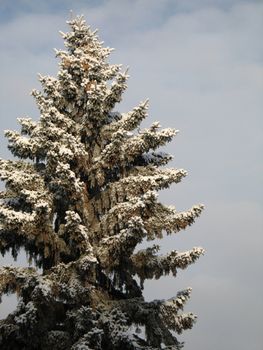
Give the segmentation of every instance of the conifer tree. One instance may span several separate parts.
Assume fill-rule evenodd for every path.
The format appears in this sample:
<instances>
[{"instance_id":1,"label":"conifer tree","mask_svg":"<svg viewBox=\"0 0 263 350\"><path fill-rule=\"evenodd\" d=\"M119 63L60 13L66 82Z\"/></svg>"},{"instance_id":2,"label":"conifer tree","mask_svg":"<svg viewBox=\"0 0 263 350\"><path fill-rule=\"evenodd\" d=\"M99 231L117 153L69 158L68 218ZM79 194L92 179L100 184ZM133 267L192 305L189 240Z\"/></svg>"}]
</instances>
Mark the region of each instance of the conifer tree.
<instances>
[{"instance_id":1,"label":"conifer tree","mask_svg":"<svg viewBox=\"0 0 263 350\"><path fill-rule=\"evenodd\" d=\"M108 57L113 49L103 46L81 15L69 21L70 32L61 34L64 39L66 50L56 50L56 55L60 60L57 77L39 75L43 90L32 92L40 113L39 122L28 118L18 118L22 132L5 131L11 152L19 160L0 160L0 177L5 183L5 190L1 192L0 213L0 250L3 255L10 250L15 258L20 249L25 249L30 261L34 261L38 269L6 266L0 268L0 294L16 292L19 298L17 309L0 322L0 348L4 350L43 349L70 349L75 350L94 349L182 349L176 335L193 326L196 315L181 312L191 293L191 288L178 292L172 299L146 302L142 294L144 281L170 274L176 276L178 269L184 269L197 260L204 252L202 248L194 248L185 252L174 250L165 255L158 254L159 247L153 243L146 249L135 249L143 240L152 241L157 238L162 238L164 232L171 234L187 228L201 213L203 206L198 204L185 212L177 212L173 206L166 206L158 201L157 191L179 182L187 175L185 170L165 167L172 157L157 149L172 140L178 131L169 128L161 130L158 122L153 123L148 129L139 130L140 123L147 115L148 101L142 102L129 113L119 113L114 110L127 86L128 72L122 72L121 65L108 64Z\"/></svg>"}]
</instances>

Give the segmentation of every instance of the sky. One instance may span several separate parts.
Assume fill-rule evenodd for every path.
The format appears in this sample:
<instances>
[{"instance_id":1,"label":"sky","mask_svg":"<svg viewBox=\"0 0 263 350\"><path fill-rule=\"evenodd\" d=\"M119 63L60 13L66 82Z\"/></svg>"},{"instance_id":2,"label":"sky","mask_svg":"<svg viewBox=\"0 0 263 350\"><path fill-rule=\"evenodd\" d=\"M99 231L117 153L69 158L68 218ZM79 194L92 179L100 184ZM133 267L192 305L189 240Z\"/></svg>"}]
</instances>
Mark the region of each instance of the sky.
<instances>
[{"instance_id":1,"label":"sky","mask_svg":"<svg viewBox=\"0 0 263 350\"><path fill-rule=\"evenodd\" d=\"M192 297L186 309L198 314L198 320L193 329L182 334L179 339L185 341L185 350L223 350L260 350L263 342L262 315L263 311L262 254L263 215L262 171L263 51L263 1L220 0L142 0L72 1L0 0L0 158L10 158L3 135L4 129L19 129L15 118L27 115L37 120L39 114L29 93L34 88L39 88L37 73L55 75L58 70L53 48L63 48L63 43L57 31L67 31L66 21L72 9L74 15L83 13L87 21L94 29L98 27L100 39L107 45L116 49L111 57L111 62L123 64L124 68L129 66L130 77L127 91L117 109L121 112L127 112L143 100L150 98L149 116L143 125L148 125L157 120L165 127L173 127L181 131L165 150L175 156L170 166L187 169L189 175L182 183L160 193L160 199L163 203L175 205L178 210L186 210L194 204L203 203L207 209L191 228L158 241L164 254L174 248L183 251L196 246L204 247L207 253L197 263L178 273L176 279L170 276L146 282L144 293L146 300L169 298L189 286L193 287ZM7 297L0 306L0 318L15 307L15 297ZM8 256L0 259L0 264L16 263ZM25 264L25 259L22 252L16 264Z\"/></svg>"}]
</instances>

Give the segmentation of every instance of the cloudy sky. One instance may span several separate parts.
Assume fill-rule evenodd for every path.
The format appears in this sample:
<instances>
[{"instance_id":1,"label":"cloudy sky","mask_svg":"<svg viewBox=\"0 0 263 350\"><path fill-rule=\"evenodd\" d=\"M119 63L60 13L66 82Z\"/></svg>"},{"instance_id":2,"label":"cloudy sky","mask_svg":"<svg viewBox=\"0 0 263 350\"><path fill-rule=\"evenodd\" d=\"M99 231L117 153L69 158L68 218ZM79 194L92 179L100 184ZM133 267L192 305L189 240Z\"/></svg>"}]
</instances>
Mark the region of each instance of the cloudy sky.
<instances>
[{"instance_id":1,"label":"cloudy sky","mask_svg":"<svg viewBox=\"0 0 263 350\"><path fill-rule=\"evenodd\" d=\"M29 91L33 88L38 88L37 73L56 75L57 63L52 49L63 47L58 30L67 31L65 20L69 18L69 9L75 14L84 14L89 24L94 28L99 28L100 37L107 45L115 48L110 61L130 67L129 87L118 110L127 111L146 98L150 98L150 109L147 123L159 120L163 127L173 127L180 130L180 134L167 148L175 157L171 165L188 170L189 175L183 182L160 194L162 201L169 204L175 204L178 210L184 210L196 203L204 203L206 207L204 214L189 230L168 237L160 242L163 253L173 249L186 250L198 245L206 248L206 254L195 265L180 273L176 279L168 277L146 283L145 290L145 299L170 298L179 290L189 286L193 286L193 295L186 309L198 314L198 321L193 330L184 333L179 339L186 341L185 350L219 350L223 349L260 350L263 342L262 316L263 310L262 270L263 264L262 252L263 234L262 209L262 159L263 63L263 1L219 0L146 0L72 1L0 0L0 112L1 140L0 157L9 158L2 130L17 128L16 118L28 115L33 118L39 118ZM1 317L14 307L14 298L5 298L0 308ZM0 258L0 264L11 263L10 257ZM22 253L18 263L25 263Z\"/></svg>"}]
</instances>

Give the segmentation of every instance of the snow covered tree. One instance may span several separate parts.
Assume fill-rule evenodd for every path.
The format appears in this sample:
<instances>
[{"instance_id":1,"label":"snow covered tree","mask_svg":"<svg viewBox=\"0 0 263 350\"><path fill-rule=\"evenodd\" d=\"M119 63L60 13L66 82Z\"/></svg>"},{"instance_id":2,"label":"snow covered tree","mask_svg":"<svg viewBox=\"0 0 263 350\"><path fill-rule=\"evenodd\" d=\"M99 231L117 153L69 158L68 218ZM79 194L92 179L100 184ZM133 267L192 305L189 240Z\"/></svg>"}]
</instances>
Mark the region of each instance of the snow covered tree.
<instances>
[{"instance_id":1,"label":"snow covered tree","mask_svg":"<svg viewBox=\"0 0 263 350\"><path fill-rule=\"evenodd\" d=\"M173 299L145 302L142 292L145 279L156 279L169 274L176 276L178 269L184 269L197 260L204 252L201 247L184 252L173 251L165 255L158 254L159 247L153 244L146 249L135 249L143 240L150 241L182 230L193 223L202 211L203 205L197 205L185 212L177 212L174 207L160 204L156 192L178 182L187 175L185 170L164 167L173 157L156 149L172 140L178 131L169 128L161 130L158 122L153 123L148 129L139 130L140 123L147 115L148 100L126 114L114 111L115 105L121 101L128 77L127 72L122 72L121 65L108 64L108 57L112 50L101 43L81 15L69 21L70 31L63 34L66 50L56 50L56 55L60 60L57 77L39 76L43 91L32 91L40 113L40 119L36 122L29 118L18 118L22 132L5 131L12 154L19 160L0 160L0 177L5 183L5 190L0 193L0 250L3 255L11 250L14 259L21 248L26 250L29 261L34 261L38 269L6 266L0 268L0 294L17 292L19 300L17 309L0 322L0 348L4 350L43 349L107 349L182 349L182 344L177 339L177 334L192 327L196 316L182 311L191 291L190 287L180 292Z\"/></svg>"}]
</instances>

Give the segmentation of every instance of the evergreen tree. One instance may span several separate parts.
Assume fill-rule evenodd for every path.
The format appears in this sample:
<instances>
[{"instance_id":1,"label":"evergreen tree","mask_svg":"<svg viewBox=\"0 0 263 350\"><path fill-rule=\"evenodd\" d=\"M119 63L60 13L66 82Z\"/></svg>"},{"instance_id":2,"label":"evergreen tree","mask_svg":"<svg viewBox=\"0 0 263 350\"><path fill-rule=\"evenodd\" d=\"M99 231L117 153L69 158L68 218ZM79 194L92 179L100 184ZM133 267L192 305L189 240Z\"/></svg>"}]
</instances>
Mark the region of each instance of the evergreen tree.
<instances>
[{"instance_id":1,"label":"evergreen tree","mask_svg":"<svg viewBox=\"0 0 263 350\"><path fill-rule=\"evenodd\" d=\"M0 176L7 187L1 192L0 213L0 250L3 255L11 250L14 259L21 248L25 249L30 261L35 261L37 267L41 269L6 266L0 268L0 294L16 292L19 298L18 308L0 323L0 348L4 350L57 349L180 349L182 345L175 336L184 330L191 328L196 318L192 313L182 313L184 305L190 295L190 288L180 292L170 300L146 302L142 294L144 280L157 278L172 273L175 277L178 269L185 269L203 254L203 248L197 248L184 252L172 251L166 255L159 255L157 245L136 252L135 248L145 239L150 241L183 229L192 224L202 211L203 205L197 205L185 212L177 212L175 208L158 202L157 191L179 182L187 175L185 170L163 167L172 159L170 155L156 150L173 139L177 131L169 128L161 130L158 122L153 123L148 129L138 130L140 123L147 115L148 100L128 113L119 113L114 111L115 104L119 103L126 88L127 72L121 72L121 66L108 64L108 57L112 50L102 44L80 16L68 22L72 30L67 33L61 33L65 41L66 51L56 50L56 55L61 60L57 77L39 76L43 90L32 92L40 113L40 119L36 122L29 118L18 118L22 132L6 131L10 151L20 160L0 160Z\"/></svg>"}]
</instances>

